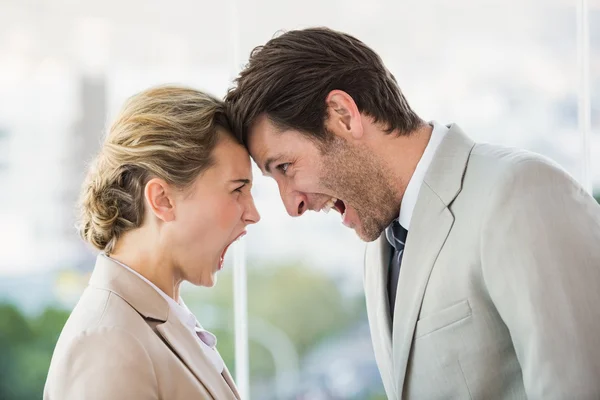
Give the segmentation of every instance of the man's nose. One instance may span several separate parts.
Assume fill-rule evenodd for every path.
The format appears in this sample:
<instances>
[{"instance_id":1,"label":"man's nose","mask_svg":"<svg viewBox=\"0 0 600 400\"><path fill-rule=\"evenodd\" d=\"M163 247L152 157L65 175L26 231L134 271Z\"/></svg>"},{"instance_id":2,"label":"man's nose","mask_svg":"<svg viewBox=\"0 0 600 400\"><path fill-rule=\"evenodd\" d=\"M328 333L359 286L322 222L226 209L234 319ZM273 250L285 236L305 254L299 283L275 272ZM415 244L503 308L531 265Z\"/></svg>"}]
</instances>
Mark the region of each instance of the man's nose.
<instances>
[{"instance_id":1,"label":"man's nose","mask_svg":"<svg viewBox=\"0 0 600 400\"><path fill-rule=\"evenodd\" d=\"M306 195L295 191L285 192L280 185L280 195L285 206L286 210L290 216L295 217L301 216L308 208Z\"/></svg>"}]
</instances>

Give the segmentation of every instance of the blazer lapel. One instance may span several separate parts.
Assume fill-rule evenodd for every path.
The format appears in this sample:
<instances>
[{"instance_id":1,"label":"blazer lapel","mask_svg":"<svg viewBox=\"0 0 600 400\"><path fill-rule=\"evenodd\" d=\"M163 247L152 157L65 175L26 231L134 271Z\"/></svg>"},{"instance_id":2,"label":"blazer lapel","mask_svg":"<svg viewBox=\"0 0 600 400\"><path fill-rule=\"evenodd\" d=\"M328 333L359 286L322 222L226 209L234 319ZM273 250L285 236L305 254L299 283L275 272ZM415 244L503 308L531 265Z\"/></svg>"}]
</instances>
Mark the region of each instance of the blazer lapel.
<instances>
[{"instance_id":1,"label":"blazer lapel","mask_svg":"<svg viewBox=\"0 0 600 400\"><path fill-rule=\"evenodd\" d=\"M387 297L387 274L389 261L391 254L391 247L388 243L384 233L375 242L368 244L365 256L365 293L370 330L376 359L386 391L390 395L393 391L394 381L392 367L392 347L391 322Z\"/></svg>"},{"instance_id":2,"label":"blazer lapel","mask_svg":"<svg viewBox=\"0 0 600 400\"><path fill-rule=\"evenodd\" d=\"M425 186L420 191L418 208L428 210L412 217L411 229L407 240L399 278L393 324L393 356L398 392L402 393L403 385L414 332L428 280L436 259L446 239L454 221L452 214L430 189Z\"/></svg>"},{"instance_id":3,"label":"blazer lapel","mask_svg":"<svg viewBox=\"0 0 600 400\"><path fill-rule=\"evenodd\" d=\"M169 311L169 305L161 296L157 291L132 272L119 265L113 260L102 254L97 257L96 265L90 279L90 286L108 290L116 294L133 307L137 312L145 318L160 321L166 321Z\"/></svg>"},{"instance_id":4,"label":"blazer lapel","mask_svg":"<svg viewBox=\"0 0 600 400\"><path fill-rule=\"evenodd\" d=\"M467 138L457 126L452 125L440 145L428 170L421 188L411 222L399 277L393 323L393 362L398 394L402 394L415 329L428 281L436 260L448 236L454 221L452 213L448 208L461 190L463 177L474 142Z\"/></svg>"},{"instance_id":5,"label":"blazer lapel","mask_svg":"<svg viewBox=\"0 0 600 400\"><path fill-rule=\"evenodd\" d=\"M215 368L205 356L197 339L190 330L183 325L175 316L171 316L165 323L156 326L157 331L169 346L179 357L196 377L206 388L215 399L238 399L235 393L226 380L223 375L217 372Z\"/></svg>"},{"instance_id":6,"label":"blazer lapel","mask_svg":"<svg viewBox=\"0 0 600 400\"><path fill-rule=\"evenodd\" d=\"M226 365L222 374L227 383L237 399L241 398L236 385Z\"/></svg>"}]
</instances>

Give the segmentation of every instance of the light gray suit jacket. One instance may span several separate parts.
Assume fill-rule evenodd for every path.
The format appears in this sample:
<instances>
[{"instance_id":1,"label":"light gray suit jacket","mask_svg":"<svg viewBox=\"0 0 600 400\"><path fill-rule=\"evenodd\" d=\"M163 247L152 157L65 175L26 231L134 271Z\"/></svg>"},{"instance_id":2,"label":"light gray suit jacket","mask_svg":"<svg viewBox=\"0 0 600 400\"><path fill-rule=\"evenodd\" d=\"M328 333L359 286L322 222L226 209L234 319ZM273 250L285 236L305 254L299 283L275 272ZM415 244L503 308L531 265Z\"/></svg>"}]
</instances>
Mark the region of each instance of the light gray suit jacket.
<instances>
[{"instance_id":1,"label":"light gray suit jacket","mask_svg":"<svg viewBox=\"0 0 600 400\"><path fill-rule=\"evenodd\" d=\"M485 144L476 144L453 124L436 153L422 185L412 219L400 273L392 328L390 318L386 287L390 248L384 235L367 246L365 265L365 286L368 315L376 358L388 399L600 399L600 207L590 195L566 173L547 159L524 151Z\"/></svg>"}]
</instances>

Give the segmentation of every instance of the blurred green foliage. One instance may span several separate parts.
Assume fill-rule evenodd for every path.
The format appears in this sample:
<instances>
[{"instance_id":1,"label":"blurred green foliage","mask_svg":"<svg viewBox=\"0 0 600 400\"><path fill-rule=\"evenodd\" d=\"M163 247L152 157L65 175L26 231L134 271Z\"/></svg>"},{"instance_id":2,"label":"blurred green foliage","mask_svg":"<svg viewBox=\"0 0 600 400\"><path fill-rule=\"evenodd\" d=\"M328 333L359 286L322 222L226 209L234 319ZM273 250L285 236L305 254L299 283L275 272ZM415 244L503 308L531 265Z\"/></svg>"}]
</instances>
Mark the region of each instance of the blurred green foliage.
<instances>
[{"instance_id":1,"label":"blurred green foliage","mask_svg":"<svg viewBox=\"0 0 600 400\"><path fill-rule=\"evenodd\" d=\"M14 306L8 304L0 304L0 400L25 400L40 399L45 381L53 349L61 330L69 315L67 311L50 308L46 309L41 315L27 318Z\"/></svg>"}]
</instances>

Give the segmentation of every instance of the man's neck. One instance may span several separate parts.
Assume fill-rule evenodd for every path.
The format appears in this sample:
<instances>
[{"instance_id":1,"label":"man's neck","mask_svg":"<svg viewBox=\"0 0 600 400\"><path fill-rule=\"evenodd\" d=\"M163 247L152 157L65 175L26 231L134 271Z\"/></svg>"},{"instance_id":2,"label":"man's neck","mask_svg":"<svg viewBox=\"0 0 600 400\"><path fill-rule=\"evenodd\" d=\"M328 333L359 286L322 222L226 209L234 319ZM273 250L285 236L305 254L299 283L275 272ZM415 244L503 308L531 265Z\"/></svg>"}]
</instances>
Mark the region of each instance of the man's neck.
<instances>
[{"instance_id":1,"label":"man's neck","mask_svg":"<svg viewBox=\"0 0 600 400\"><path fill-rule=\"evenodd\" d=\"M394 174L393 179L397 186L397 193L403 194L428 144L432 134L433 129L431 125L424 123L419 128L408 134L399 136L395 133L379 135L380 139L374 144L374 149L375 153L383 162L389 170Z\"/></svg>"}]
</instances>

